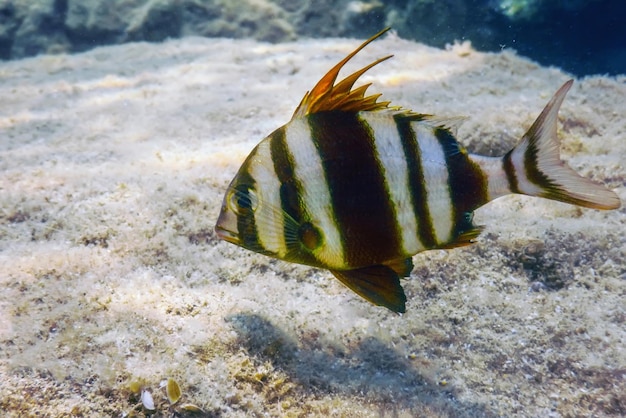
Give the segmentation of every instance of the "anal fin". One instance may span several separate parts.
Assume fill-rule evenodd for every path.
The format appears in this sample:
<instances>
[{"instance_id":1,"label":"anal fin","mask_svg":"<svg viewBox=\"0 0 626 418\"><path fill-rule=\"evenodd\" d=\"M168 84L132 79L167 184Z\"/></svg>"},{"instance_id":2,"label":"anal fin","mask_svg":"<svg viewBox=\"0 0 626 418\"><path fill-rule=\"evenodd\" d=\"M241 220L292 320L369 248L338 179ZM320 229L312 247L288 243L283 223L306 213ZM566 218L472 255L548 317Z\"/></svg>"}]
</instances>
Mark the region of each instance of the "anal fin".
<instances>
[{"instance_id":1,"label":"anal fin","mask_svg":"<svg viewBox=\"0 0 626 418\"><path fill-rule=\"evenodd\" d=\"M390 268L397 273L400 277L409 277L412 270L414 266L411 257L404 259L398 259L383 263L384 265Z\"/></svg>"},{"instance_id":2,"label":"anal fin","mask_svg":"<svg viewBox=\"0 0 626 418\"><path fill-rule=\"evenodd\" d=\"M341 271L331 271L336 278L340 280L343 284L368 301L376 305L383 306L397 313L403 313L407 310L405 306L406 298L403 288L400 284L398 273L391 268L383 265L377 265L353 270Z\"/></svg>"}]
</instances>

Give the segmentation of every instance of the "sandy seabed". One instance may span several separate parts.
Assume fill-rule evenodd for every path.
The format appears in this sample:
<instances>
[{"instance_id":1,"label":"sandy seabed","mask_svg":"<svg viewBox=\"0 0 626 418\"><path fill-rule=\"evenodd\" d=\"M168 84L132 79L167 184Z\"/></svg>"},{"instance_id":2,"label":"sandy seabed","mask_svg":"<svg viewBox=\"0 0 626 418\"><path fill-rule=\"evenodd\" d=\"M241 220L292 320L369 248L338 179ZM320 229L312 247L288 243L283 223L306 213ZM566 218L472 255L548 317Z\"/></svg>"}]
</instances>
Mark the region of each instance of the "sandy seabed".
<instances>
[{"instance_id":1,"label":"sandy seabed","mask_svg":"<svg viewBox=\"0 0 626 418\"><path fill-rule=\"evenodd\" d=\"M345 288L327 272L277 261L217 240L213 228L225 188L252 147L273 129L287 122L301 98L326 71L359 43L354 40L321 40L275 45L238 40L189 38L158 44L133 44L101 48L74 56L46 56L0 64L0 411L9 417L116 416L149 414L139 404L142 388L154 396L158 417L185 413L183 403L195 404L205 412L195 416L454 417L524 417L623 416L626 412L626 244L625 209L603 212L522 196L503 197L476 212L475 222L487 226L475 246L423 253L414 257L415 271L403 284L408 298L407 313L401 316L371 305ZM459 130L459 139L473 152L498 155L506 152L527 129L553 93L569 76L557 69L541 67L506 50L497 54L478 53L466 44L439 50L390 36L367 47L348 67L353 70L391 52L396 56L362 77L393 103L424 113L471 117ZM607 185L626 200L626 77L592 77L576 81L559 114L563 158L581 174ZM167 402L163 381L173 377L182 389L182 399L174 406Z\"/></svg>"}]
</instances>

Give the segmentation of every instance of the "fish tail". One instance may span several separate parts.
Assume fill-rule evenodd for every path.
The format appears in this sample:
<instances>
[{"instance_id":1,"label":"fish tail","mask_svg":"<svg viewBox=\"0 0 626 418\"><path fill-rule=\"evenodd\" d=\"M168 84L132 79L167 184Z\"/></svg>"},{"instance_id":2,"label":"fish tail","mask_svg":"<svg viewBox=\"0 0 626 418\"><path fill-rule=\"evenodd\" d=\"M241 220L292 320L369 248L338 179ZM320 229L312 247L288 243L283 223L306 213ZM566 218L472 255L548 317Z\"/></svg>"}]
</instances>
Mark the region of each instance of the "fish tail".
<instances>
[{"instance_id":1,"label":"fish tail","mask_svg":"<svg viewBox=\"0 0 626 418\"><path fill-rule=\"evenodd\" d=\"M620 200L614 192L605 187L579 175L560 159L559 142L557 135L557 117L559 109L573 81L569 80L558 90L530 128L515 147L503 157L503 164L510 192L542 197L563 202L590 208L608 210L620 207Z\"/></svg>"}]
</instances>

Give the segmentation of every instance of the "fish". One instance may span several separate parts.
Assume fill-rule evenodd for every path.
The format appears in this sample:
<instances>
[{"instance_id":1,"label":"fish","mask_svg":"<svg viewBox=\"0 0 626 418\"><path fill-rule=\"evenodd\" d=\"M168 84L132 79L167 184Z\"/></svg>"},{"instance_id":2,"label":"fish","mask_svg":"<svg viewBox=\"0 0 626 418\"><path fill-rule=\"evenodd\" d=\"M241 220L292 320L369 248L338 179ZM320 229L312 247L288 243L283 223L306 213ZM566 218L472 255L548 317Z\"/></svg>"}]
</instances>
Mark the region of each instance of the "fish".
<instances>
[{"instance_id":1,"label":"fish","mask_svg":"<svg viewBox=\"0 0 626 418\"><path fill-rule=\"evenodd\" d=\"M558 111L574 80L569 80L560 87L516 146L501 157L493 157L470 154L456 139L456 129L463 118L444 118L415 112L379 99L381 94L365 95L371 83L356 87L355 83L364 73L393 55L382 57L337 82L338 74L345 64L366 46L386 32L387 28L368 39L326 73L316 85L305 94L289 122L268 135L249 154L226 190L215 228L217 237L251 251L286 261L329 270L340 282L368 301L397 313L406 313L406 298L400 279L410 276L413 267L412 256L423 251L460 247L474 243L483 228L473 224L473 212L490 201L512 193L541 197L593 209L608 210L619 208L622 203L613 191L578 174L561 160L557 132Z\"/></svg>"}]
</instances>

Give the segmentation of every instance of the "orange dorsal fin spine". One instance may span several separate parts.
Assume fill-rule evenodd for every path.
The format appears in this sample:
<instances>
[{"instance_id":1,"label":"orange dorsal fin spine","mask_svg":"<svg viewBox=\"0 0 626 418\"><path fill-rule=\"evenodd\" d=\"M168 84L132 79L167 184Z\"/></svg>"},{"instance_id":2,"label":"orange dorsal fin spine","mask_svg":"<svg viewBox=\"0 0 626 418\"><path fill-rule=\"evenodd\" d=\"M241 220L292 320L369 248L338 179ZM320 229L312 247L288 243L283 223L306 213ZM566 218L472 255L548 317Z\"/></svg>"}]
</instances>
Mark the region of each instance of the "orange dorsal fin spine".
<instances>
[{"instance_id":1,"label":"orange dorsal fin spine","mask_svg":"<svg viewBox=\"0 0 626 418\"><path fill-rule=\"evenodd\" d=\"M333 110L342 111L370 111L388 108L390 101L377 102L380 94L365 97L365 92L370 84L352 90L354 83L368 70L378 64L392 57L391 55L379 59L357 71L335 84L338 74L345 64L367 45L387 32L391 28L386 28L367 40L327 72L311 91L306 93L294 113L293 118L300 117L320 112Z\"/></svg>"}]
</instances>

